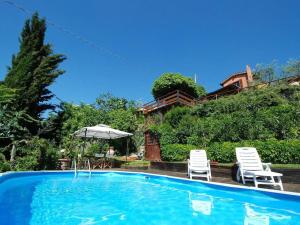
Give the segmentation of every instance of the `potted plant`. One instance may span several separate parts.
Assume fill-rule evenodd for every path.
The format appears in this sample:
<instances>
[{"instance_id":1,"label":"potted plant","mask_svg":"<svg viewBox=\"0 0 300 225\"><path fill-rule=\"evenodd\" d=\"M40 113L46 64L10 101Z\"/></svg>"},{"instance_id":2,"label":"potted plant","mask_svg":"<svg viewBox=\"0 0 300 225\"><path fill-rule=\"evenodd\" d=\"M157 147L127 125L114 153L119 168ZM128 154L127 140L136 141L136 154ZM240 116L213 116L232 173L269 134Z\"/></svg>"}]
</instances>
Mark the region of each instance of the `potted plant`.
<instances>
[{"instance_id":1,"label":"potted plant","mask_svg":"<svg viewBox=\"0 0 300 225\"><path fill-rule=\"evenodd\" d=\"M67 157L66 151L67 150L64 149L60 150L61 156L61 158L57 160L60 162L60 166L62 170L65 170L70 169L71 159Z\"/></svg>"}]
</instances>

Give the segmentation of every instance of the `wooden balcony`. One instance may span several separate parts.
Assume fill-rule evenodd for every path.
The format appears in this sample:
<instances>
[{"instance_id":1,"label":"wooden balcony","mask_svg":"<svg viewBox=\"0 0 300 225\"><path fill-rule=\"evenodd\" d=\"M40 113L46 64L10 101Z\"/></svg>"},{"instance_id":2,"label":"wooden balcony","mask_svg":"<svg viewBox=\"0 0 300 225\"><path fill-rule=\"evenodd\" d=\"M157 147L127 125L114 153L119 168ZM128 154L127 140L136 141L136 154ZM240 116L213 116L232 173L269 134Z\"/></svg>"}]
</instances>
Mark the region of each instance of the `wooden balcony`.
<instances>
[{"instance_id":1,"label":"wooden balcony","mask_svg":"<svg viewBox=\"0 0 300 225\"><path fill-rule=\"evenodd\" d=\"M147 103L143 106L143 113L146 114L161 109L161 108L177 104L189 106L194 106L196 102L196 99L184 92L179 90L175 90L177 91L173 91L151 102Z\"/></svg>"}]
</instances>

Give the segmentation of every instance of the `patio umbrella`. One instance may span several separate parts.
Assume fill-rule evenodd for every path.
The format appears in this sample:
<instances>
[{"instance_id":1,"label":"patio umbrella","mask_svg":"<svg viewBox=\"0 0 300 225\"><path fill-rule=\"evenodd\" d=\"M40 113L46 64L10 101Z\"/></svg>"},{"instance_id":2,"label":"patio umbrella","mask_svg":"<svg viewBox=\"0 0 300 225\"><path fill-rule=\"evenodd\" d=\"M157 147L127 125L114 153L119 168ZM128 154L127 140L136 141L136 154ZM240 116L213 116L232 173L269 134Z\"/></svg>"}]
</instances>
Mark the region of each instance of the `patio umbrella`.
<instances>
[{"instance_id":1,"label":"patio umbrella","mask_svg":"<svg viewBox=\"0 0 300 225\"><path fill-rule=\"evenodd\" d=\"M109 126L102 124L100 124L95 126L89 127L84 127L74 133L75 136L78 137L89 138L108 139L115 139L132 136L133 134L122 131L115 129L114 129ZM127 161L128 151L128 139L127 141L126 157L126 161ZM85 149L85 145L84 143L84 147Z\"/></svg>"}]
</instances>

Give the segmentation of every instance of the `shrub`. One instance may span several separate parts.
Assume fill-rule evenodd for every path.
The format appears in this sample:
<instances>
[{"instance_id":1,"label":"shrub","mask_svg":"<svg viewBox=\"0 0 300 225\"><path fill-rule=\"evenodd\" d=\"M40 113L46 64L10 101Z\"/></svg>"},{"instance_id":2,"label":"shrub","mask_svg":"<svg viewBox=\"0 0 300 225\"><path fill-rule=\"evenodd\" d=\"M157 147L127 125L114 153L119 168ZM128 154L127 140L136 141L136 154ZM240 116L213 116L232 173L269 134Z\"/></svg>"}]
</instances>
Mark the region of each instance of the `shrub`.
<instances>
[{"instance_id":1,"label":"shrub","mask_svg":"<svg viewBox=\"0 0 300 225\"><path fill-rule=\"evenodd\" d=\"M258 140L252 141L230 142L218 142L212 143L208 146L204 147L198 147L194 145L176 144L170 144L161 146L161 154L162 160L169 161L183 161L188 159L190 150L195 149L204 149L207 151L208 157L211 161L217 161L221 163L231 163L236 161L235 148L238 147L255 147L257 150L263 162L269 162L279 164L300 164L300 140L296 139L292 140L283 140L269 139L271 140L262 141Z\"/></svg>"},{"instance_id":2,"label":"shrub","mask_svg":"<svg viewBox=\"0 0 300 225\"><path fill-rule=\"evenodd\" d=\"M185 92L193 97L198 97L205 94L205 92L204 88L194 83L193 79L184 76L179 73L164 73L156 80L154 82L152 89L152 93L155 99L156 99L172 91L176 90L180 90Z\"/></svg>"},{"instance_id":3,"label":"shrub","mask_svg":"<svg viewBox=\"0 0 300 225\"><path fill-rule=\"evenodd\" d=\"M10 170L10 166L9 162L5 159L5 157L1 152L0 154L0 172L10 171L8 170Z\"/></svg>"},{"instance_id":4,"label":"shrub","mask_svg":"<svg viewBox=\"0 0 300 225\"><path fill-rule=\"evenodd\" d=\"M160 137L175 137L172 142L166 144L191 144L199 146L208 146L212 143L217 142L240 142L244 140L260 140L262 141L274 138L278 140L300 139L300 106L297 97L300 93L300 88L280 86L281 87L271 87L267 89L254 90L243 92L234 96L220 98L219 100L209 101L198 105L194 108L178 107L173 108L166 113L163 123L156 126ZM167 124L170 128L165 130Z\"/></svg>"},{"instance_id":5,"label":"shrub","mask_svg":"<svg viewBox=\"0 0 300 225\"><path fill-rule=\"evenodd\" d=\"M180 107L178 106L173 108L165 114L164 118L164 122L169 124L173 127L179 126L178 125L182 119L185 115L189 115L191 111L191 108L187 107Z\"/></svg>"},{"instance_id":6,"label":"shrub","mask_svg":"<svg viewBox=\"0 0 300 225\"><path fill-rule=\"evenodd\" d=\"M292 140L281 140L272 139L264 141L256 140L252 141L230 142L214 143L210 144L207 148L209 159L217 161L223 163L230 163L236 161L235 150L236 147L254 147L257 149L262 161L281 164L296 164L300 163L300 140L296 139Z\"/></svg>"},{"instance_id":7,"label":"shrub","mask_svg":"<svg viewBox=\"0 0 300 225\"><path fill-rule=\"evenodd\" d=\"M163 145L161 148L161 154L162 160L167 161L183 161L188 159L190 150L195 149L197 149L197 147L193 145L175 144L171 144L167 145Z\"/></svg>"},{"instance_id":8,"label":"shrub","mask_svg":"<svg viewBox=\"0 0 300 225\"><path fill-rule=\"evenodd\" d=\"M160 126L159 126L157 130L158 135L160 143L162 146L165 145L178 143L178 139L176 135L175 129L174 129L168 124L164 124Z\"/></svg>"},{"instance_id":9,"label":"shrub","mask_svg":"<svg viewBox=\"0 0 300 225\"><path fill-rule=\"evenodd\" d=\"M38 165L39 165L38 161L38 157L36 155L32 154L33 155L28 155L21 157L17 157L14 163L14 169L18 171L34 170L38 170Z\"/></svg>"},{"instance_id":10,"label":"shrub","mask_svg":"<svg viewBox=\"0 0 300 225\"><path fill-rule=\"evenodd\" d=\"M14 163L14 169L19 170L44 170L55 169L57 164L58 156L58 150L50 143L45 139L40 139L36 137L31 140L25 145L17 147L17 155L16 159Z\"/></svg>"}]
</instances>

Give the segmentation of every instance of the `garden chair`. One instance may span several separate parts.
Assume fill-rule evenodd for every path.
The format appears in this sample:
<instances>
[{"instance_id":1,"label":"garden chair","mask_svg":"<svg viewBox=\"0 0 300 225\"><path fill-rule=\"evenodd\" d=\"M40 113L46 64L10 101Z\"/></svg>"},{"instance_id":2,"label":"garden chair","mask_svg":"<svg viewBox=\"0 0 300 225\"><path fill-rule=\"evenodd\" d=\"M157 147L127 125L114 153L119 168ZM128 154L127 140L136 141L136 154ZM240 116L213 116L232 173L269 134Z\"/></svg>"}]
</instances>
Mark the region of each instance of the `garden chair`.
<instances>
[{"instance_id":1,"label":"garden chair","mask_svg":"<svg viewBox=\"0 0 300 225\"><path fill-rule=\"evenodd\" d=\"M240 147L236 149L236 153L238 168L237 175L237 179L239 182L240 176L244 185L248 181L254 181L255 187L257 188L259 184L278 186L280 187L280 190L283 190L283 187L281 179L282 174L280 173L272 172L270 168L271 163L262 163L260 158L257 152L256 148L250 147ZM277 178L277 183L275 179L275 178Z\"/></svg>"},{"instance_id":2,"label":"garden chair","mask_svg":"<svg viewBox=\"0 0 300 225\"><path fill-rule=\"evenodd\" d=\"M105 154L101 154L97 153L96 152L94 160L92 162L92 168L95 169L103 169L104 167L105 160L104 155Z\"/></svg>"},{"instance_id":3,"label":"garden chair","mask_svg":"<svg viewBox=\"0 0 300 225\"><path fill-rule=\"evenodd\" d=\"M204 177L209 181L211 178L211 173L210 162L207 158L206 151L204 150L191 150L190 153L190 158L188 161L188 175L191 180L194 177Z\"/></svg>"}]
</instances>

